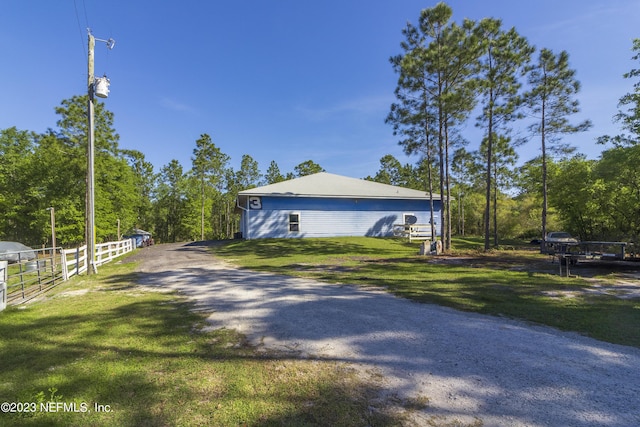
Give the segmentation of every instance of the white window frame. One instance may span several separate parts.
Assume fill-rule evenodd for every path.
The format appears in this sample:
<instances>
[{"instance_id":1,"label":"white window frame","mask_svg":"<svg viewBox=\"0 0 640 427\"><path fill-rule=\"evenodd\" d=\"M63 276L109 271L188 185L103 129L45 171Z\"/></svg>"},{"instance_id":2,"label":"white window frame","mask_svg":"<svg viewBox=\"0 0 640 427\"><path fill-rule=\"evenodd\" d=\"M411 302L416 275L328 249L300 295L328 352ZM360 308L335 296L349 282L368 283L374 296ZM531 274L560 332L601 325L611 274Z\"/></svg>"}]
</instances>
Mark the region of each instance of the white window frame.
<instances>
[{"instance_id":1,"label":"white window frame","mask_svg":"<svg viewBox=\"0 0 640 427\"><path fill-rule=\"evenodd\" d=\"M300 212L289 212L287 215L287 220L288 232L293 234L302 232L301 231L301 217ZM298 222L292 222L290 217L294 215L297 215ZM292 225L297 225L297 230L292 230Z\"/></svg>"}]
</instances>

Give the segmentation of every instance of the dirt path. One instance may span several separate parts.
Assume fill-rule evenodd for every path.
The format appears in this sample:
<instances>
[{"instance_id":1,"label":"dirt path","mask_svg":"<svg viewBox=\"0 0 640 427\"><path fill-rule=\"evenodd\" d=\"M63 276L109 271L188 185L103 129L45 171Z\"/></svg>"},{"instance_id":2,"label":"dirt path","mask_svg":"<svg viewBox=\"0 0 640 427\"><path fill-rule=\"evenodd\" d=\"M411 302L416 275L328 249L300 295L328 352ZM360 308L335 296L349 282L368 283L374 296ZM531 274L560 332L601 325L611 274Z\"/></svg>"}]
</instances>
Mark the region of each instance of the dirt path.
<instances>
[{"instance_id":1,"label":"dirt path","mask_svg":"<svg viewBox=\"0 0 640 427\"><path fill-rule=\"evenodd\" d=\"M640 349L614 345L576 335L514 321L411 302L374 289L326 284L310 280L239 270L213 257L202 244L172 244L145 248L133 256L142 261L138 270L145 273L140 284L176 290L197 302L197 308L206 312L213 327L233 328L244 334L256 346L352 363L362 368L375 370L390 395L428 400L428 407L418 414L419 424L436 425L535 426L640 426Z\"/></svg>"}]
</instances>

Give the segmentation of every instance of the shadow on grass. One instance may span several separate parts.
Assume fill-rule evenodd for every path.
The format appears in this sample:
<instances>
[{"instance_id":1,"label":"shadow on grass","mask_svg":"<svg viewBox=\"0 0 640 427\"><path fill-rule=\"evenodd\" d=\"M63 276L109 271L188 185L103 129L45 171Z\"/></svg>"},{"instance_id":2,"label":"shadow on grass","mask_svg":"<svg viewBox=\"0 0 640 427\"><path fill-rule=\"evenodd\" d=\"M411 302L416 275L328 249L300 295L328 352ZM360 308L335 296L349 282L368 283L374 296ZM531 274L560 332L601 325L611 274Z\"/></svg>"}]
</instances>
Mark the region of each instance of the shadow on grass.
<instances>
[{"instance_id":1,"label":"shadow on grass","mask_svg":"<svg viewBox=\"0 0 640 427\"><path fill-rule=\"evenodd\" d=\"M588 335L609 342L640 347L640 330L634 326L640 323L640 313L634 300L603 295L591 296L581 294L581 290L593 285L580 279L569 279L558 276L559 264L548 257L538 255L537 249L521 243L519 252L510 250L491 253L472 252L483 242L478 238L456 238L456 249L473 250L459 257L446 256L433 258L416 257L417 245L396 239L356 238L328 239L264 239L230 242L215 247L214 252L222 257L239 258L253 269L280 274L315 278L335 283L349 283L381 286L399 296L421 302L433 303L463 310L522 319ZM611 273L605 269L595 270L589 265L580 265L572 267L572 272L584 276ZM577 295L569 297L558 296L573 292ZM356 259L355 254L363 255L362 259Z\"/></svg>"},{"instance_id":2,"label":"shadow on grass","mask_svg":"<svg viewBox=\"0 0 640 427\"><path fill-rule=\"evenodd\" d=\"M636 326L640 321L640 312L637 308L637 300L604 295L589 295L581 291L593 285L578 279L569 279L553 274L559 266L545 261L537 272L527 271L523 268L506 269L518 258L502 260L485 259L465 260L465 264L455 263L432 263L420 257L402 258L380 258L359 261L356 265L345 267L338 265L274 265L266 264L253 266L256 270L313 278L334 283L346 283L379 286L398 296L420 302L436 304L461 310L525 320L587 335L607 342L640 347L640 331Z\"/></svg>"},{"instance_id":3,"label":"shadow on grass","mask_svg":"<svg viewBox=\"0 0 640 427\"><path fill-rule=\"evenodd\" d=\"M242 345L242 338L227 329L204 333L198 329L203 317L192 312L192 305L166 295L135 295L136 289L122 284L136 276L127 274L112 278L113 288L105 292L90 293L78 298L61 297L45 303L46 307L35 305L22 310L9 308L0 318L0 358L3 362L0 374L0 402L34 402L42 392L47 400L53 389L57 401L68 403L88 403L89 411L27 414L0 414L0 425L106 425L133 426L184 425L281 425L285 424L304 425L334 424L353 425L386 425L392 418L368 415L368 401L362 396L372 396L380 391L364 385L342 384L320 376L317 384L313 373L297 379L308 383L303 387L277 385L270 372L287 357L282 355L256 354L253 349ZM110 412L95 413L95 403L109 406ZM106 293L122 294L115 299L104 302ZM346 410L334 411L336 405L346 406Z\"/></svg>"},{"instance_id":4,"label":"shadow on grass","mask_svg":"<svg viewBox=\"0 0 640 427\"><path fill-rule=\"evenodd\" d=\"M382 278L375 281L377 285L384 286L396 295L422 302L433 303L458 309L525 320L587 335L603 341L640 348L640 330L636 327L640 322L640 312L637 300L618 298L612 295L601 295L582 293L592 285L579 279L569 279L550 274L488 268L472 269L456 266L420 267L412 266L416 274L413 278L396 279L402 272L403 266L368 266L364 270L366 276ZM398 276L391 278L395 272Z\"/></svg>"},{"instance_id":5,"label":"shadow on grass","mask_svg":"<svg viewBox=\"0 0 640 427\"><path fill-rule=\"evenodd\" d=\"M636 349L619 348L574 336L560 336L546 328L530 328L518 322L508 322L491 317L465 314L437 307L428 307L382 293L366 291L350 286L334 286L287 276L257 273L218 265L212 268L183 266L180 270L145 274L140 280L142 284L177 291L197 302L195 308L208 314L212 325L217 328L245 325L251 343L266 340L277 348L293 348L304 354L322 354L322 360L377 366L397 380L388 390L393 393L413 395L445 389L449 396L464 396L474 401L472 415L508 417L523 424L534 424L540 414L552 414L558 425L581 425L580 414L596 413L621 425L633 419L628 402L637 402L637 384L620 390L609 378L638 378L635 366L639 356ZM396 294L420 301L437 303L500 314L503 307L511 307L513 317L523 318L538 310L545 316L562 313L571 320L587 316L588 303L577 303L573 306L556 306L557 301L536 295L540 288L526 283L530 279L526 272L509 272L436 265L405 258L395 262L363 262L356 271L314 274L341 282L384 286ZM313 425L317 415L294 410L288 414L263 417L265 423L288 423L291 415L301 422ZM452 413L445 398L425 410L430 414ZM551 287L561 287L567 282L555 277L544 277ZM598 396L618 396L619 405ZM314 407L303 398L295 405ZM412 271L411 277L401 275L408 270ZM326 390L336 390L327 384Z\"/></svg>"},{"instance_id":6,"label":"shadow on grass","mask_svg":"<svg viewBox=\"0 0 640 427\"><path fill-rule=\"evenodd\" d=\"M100 306L100 291L85 295L82 307L76 299L52 301L65 307L55 314L41 314L35 306L22 312L10 311L11 322L0 317L0 332L3 338L0 359L13 361L0 374L0 399L30 399L32 393L56 387L68 402L77 397L117 408L112 414L52 414L50 425L326 425L398 425L398 419L380 419L369 413L367 397L380 391L373 386L344 384L335 376L303 384L305 375L291 377L296 386L273 390L282 362L300 363L288 354L260 354L238 344L238 338L223 328L206 335L192 328L203 320L192 311L207 313L217 329L251 318L257 335L317 349L342 344L355 351L323 357L319 364L338 362L373 364L401 378L400 385L390 391L416 393L434 382L454 396L467 396L477 403L477 415L482 417L486 408L498 408L499 414L532 425L535 420L532 411L553 413L559 425L579 425L579 414L596 412L621 425L633 418L628 409L637 404L637 352L603 347L591 341L555 339L547 330L530 330L518 324L504 324L486 316L469 316L439 308L435 310L381 293L366 292L347 286L331 286L245 270L182 266L174 271L114 275L104 282L122 299ZM536 301L536 288L517 281L528 274L428 264L397 252L400 259L359 263L357 270L316 274L342 282L384 286L400 296L470 309L472 303L486 308L510 304L527 314L541 304L545 312L558 302L552 299ZM175 295L140 294L132 282L179 292L196 303L186 305ZM631 383L622 389L609 379L617 376L622 369ZM575 307L561 307L560 312L586 310L587 304L577 303ZM599 397L617 394L620 404L611 405ZM197 244L179 250L207 251L210 245ZM335 246L326 255L338 257L345 256ZM552 281L551 287L564 285L560 278L544 278ZM547 390L563 397L553 401L547 398ZM584 378L583 371L593 370L593 377ZM568 389L576 399L563 398ZM251 375L238 378L248 368ZM539 390L545 390L545 396L536 397Z\"/></svg>"}]
</instances>

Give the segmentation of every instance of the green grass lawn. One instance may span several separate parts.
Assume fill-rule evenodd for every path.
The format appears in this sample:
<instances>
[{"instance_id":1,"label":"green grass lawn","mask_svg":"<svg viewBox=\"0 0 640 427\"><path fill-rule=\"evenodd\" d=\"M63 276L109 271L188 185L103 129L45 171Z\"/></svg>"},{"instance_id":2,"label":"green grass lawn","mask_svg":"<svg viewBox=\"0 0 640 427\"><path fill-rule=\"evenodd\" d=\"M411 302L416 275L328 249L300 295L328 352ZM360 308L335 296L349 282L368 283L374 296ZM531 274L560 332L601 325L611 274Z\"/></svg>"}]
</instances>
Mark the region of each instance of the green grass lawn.
<instances>
[{"instance_id":1,"label":"green grass lawn","mask_svg":"<svg viewBox=\"0 0 640 427\"><path fill-rule=\"evenodd\" d=\"M425 303L433 303L464 310L521 319L581 333L604 341L640 347L640 302L636 299L623 299L605 295L586 295L578 291L591 285L580 277L559 277L557 263L520 242L510 242L506 249L483 253L480 239L468 238L455 240L453 255L434 258L417 256L419 244L397 239L351 237L347 238L292 239L263 239L247 241L233 241L215 248L215 253L242 267L290 275L309 277L331 282L382 286L396 295ZM555 294L576 291L573 297L559 296Z\"/></svg>"},{"instance_id":2,"label":"green grass lawn","mask_svg":"<svg viewBox=\"0 0 640 427\"><path fill-rule=\"evenodd\" d=\"M281 355L259 353L245 343L242 337L229 330L206 331L201 315L194 313L190 304L176 295L141 290L133 285L133 265L114 263L101 268L99 276L76 277L47 294L48 299L19 307L11 307L0 313L0 402L15 402L37 411L26 413L0 413L0 426L143 426L334 425L397 425L403 418L369 410L378 390L365 382L347 365L333 362L289 359Z\"/></svg>"},{"instance_id":3,"label":"green grass lawn","mask_svg":"<svg viewBox=\"0 0 640 427\"><path fill-rule=\"evenodd\" d=\"M299 360L276 354L264 354L247 345L241 336L227 329L207 331L202 315L192 311L192 304L175 294L147 291L135 286L134 264L113 263L100 268L100 275L75 277L46 294L48 299L0 311L0 402L36 403L36 413L0 413L0 426L170 426L307 425L376 426L399 425L406 421L403 411L425 406L426 402L392 402L400 411L389 411L377 401L379 389L345 364L316 360ZM217 254L247 268L316 278L330 282L383 286L395 294L418 301L446 305L460 309L524 319L582 333L604 340L640 347L640 302L606 296L546 297L548 291L579 290L589 285L584 279L559 277L548 259L530 250L506 250L483 254L476 239L455 242L460 249L452 256L429 258L416 256L418 245L392 239L344 238L326 239L234 241L215 248Z\"/></svg>"}]
</instances>

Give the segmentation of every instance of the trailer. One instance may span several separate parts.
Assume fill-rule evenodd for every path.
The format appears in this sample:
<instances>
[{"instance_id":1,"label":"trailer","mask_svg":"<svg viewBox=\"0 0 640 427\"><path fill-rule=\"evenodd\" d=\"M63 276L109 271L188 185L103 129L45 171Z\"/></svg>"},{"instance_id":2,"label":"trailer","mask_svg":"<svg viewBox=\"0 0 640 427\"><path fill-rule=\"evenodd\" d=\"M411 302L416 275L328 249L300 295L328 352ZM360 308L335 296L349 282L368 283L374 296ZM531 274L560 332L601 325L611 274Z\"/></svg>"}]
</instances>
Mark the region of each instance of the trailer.
<instances>
[{"instance_id":1,"label":"trailer","mask_svg":"<svg viewBox=\"0 0 640 427\"><path fill-rule=\"evenodd\" d=\"M626 250L627 242L590 241L583 241L575 243L567 244L565 253L570 255L572 260L578 261L583 260L623 261L626 256Z\"/></svg>"},{"instance_id":2,"label":"trailer","mask_svg":"<svg viewBox=\"0 0 640 427\"><path fill-rule=\"evenodd\" d=\"M593 241L581 241L579 242L573 242L558 244L554 244L552 248L548 252L554 259L558 259L560 266L560 275L563 275L563 267L565 268L566 276L570 275L570 266L583 262L606 263L611 261L623 263L627 257L626 248L629 244L625 242Z\"/></svg>"}]
</instances>

